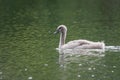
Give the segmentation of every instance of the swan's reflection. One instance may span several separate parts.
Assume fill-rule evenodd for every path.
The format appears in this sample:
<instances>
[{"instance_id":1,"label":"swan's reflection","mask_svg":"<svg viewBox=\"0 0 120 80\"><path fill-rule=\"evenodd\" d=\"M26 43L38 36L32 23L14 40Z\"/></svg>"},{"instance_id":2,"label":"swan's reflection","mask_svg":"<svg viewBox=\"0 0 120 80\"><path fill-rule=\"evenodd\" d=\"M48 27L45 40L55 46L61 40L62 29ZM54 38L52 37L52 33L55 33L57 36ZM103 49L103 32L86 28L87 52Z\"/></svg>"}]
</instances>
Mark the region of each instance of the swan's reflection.
<instances>
[{"instance_id":1,"label":"swan's reflection","mask_svg":"<svg viewBox=\"0 0 120 80\"><path fill-rule=\"evenodd\" d=\"M105 56L104 51L103 49L68 49L66 50L59 51L59 63L61 67L65 67L65 64L69 64L70 62L75 61L76 62L80 60L80 58L78 57L86 55L89 56L103 57ZM77 61L77 59L78 59L78 60Z\"/></svg>"},{"instance_id":2,"label":"swan's reflection","mask_svg":"<svg viewBox=\"0 0 120 80\"><path fill-rule=\"evenodd\" d=\"M106 50L100 49L81 49L77 50L69 49L61 51L59 49L59 56L60 72L62 77L59 77L63 79L61 80L68 80L74 78L75 80L79 80L79 79L83 80L87 80L88 78L92 80L93 78L97 80L97 79L101 78L99 79L105 79L107 78L106 74L109 74L108 67L109 69L109 65L106 64L106 58L105 54L106 54L110 53L106 51L113 51L113 53L116 51L120 52L118 51L120 51L120 47L116 46L118 47L114 46L108 46L104 49ZM113 68L116 68L116 65L113 65ZM112 74L115 71L111 69ZM98 75L101 74L100 76Z\"/></svg>"},{"instance_id":3,"label":"swan's reflection","mask_svg":"<svg viewBox=\"0 0 120 80\"><path fill-rule=\"evenodd\" d=\"M90 56L95 57L97 57L98 60L98 57L104 57L105 55L105 51L119 52L120 50L120 46L106 46L105 49L73 49L59 50L59 64L63 67L65 66L63 65L70 63L72 61L77 61L78 58L78 62L80 60L80 56L88 56L90 59Z\"/></svg>"}]
</instances>

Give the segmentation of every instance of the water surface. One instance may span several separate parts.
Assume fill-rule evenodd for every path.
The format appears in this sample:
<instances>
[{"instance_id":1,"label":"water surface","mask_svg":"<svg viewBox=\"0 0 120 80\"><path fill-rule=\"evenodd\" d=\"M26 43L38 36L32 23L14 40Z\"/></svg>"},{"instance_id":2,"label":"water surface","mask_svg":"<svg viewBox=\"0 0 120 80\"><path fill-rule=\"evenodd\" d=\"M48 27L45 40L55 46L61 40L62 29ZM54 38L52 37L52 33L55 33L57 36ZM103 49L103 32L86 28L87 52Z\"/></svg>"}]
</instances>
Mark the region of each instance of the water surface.
<instances>
[{"instance_id":1,"label":"water surface","mask_svg":"<svg viewBox=\"0 0 120 80\"><path fill-rule=\"evenodd\" d=\"M67 38L66 42L71 40L78 39L86 39L94 41L104 41L107 46L120 46L120 36L119 38L120 32L120 0L94 0L90 1L86 0L55 0L51 1L45 0L28 0L30 1L20 0L15 1L13 0L1 0L0 3L0 79L3 80L81 80L120 80L120 51L109 50L104 52L104 56L82 55L77 55L64 57L64 56L59 54L54 48L58 47L59 35L53 35L54 30L61 24L68 26L68 31Z\"/></svg>"}]
</instances>

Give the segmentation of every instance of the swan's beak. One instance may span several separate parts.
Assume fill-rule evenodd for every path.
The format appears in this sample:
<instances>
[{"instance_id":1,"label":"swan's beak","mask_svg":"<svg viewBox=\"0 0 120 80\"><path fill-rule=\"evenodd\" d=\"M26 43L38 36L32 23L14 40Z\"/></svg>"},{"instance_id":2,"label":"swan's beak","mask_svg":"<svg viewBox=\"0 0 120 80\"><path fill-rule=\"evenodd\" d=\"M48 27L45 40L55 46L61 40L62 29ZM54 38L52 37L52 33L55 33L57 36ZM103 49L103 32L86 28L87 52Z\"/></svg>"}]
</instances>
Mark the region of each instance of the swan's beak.
<instances>
[{"instance_id":1,"label":"swan's beak","mask_svg":"<svg viewBox=\"0 0 120 80\"><path fill-rule=\"evenodd\" d=\"M59 30L57 30L53 33L55 34L59 33Z\"/></svg>"}]
</instances>

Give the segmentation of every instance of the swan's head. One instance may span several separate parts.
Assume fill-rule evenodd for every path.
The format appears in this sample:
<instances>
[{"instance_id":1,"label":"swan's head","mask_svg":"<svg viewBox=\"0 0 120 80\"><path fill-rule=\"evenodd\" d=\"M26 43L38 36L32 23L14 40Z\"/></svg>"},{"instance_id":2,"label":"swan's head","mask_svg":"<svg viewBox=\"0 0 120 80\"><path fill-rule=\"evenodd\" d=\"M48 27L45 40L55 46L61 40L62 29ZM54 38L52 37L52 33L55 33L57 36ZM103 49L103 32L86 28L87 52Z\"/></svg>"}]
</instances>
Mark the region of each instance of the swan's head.
<instances>
[{"instance_id":1,"label":"swan's head","mask_svg":"<svg viewBox=\"0 0 120 80\"><path fill-rule=\"evenodd\" d=\"M57 33L63 33L67 32L67 27L64 25L60 25L60 27L59 25L54 33L56 34Z\"/></svg>"}]
</instances>

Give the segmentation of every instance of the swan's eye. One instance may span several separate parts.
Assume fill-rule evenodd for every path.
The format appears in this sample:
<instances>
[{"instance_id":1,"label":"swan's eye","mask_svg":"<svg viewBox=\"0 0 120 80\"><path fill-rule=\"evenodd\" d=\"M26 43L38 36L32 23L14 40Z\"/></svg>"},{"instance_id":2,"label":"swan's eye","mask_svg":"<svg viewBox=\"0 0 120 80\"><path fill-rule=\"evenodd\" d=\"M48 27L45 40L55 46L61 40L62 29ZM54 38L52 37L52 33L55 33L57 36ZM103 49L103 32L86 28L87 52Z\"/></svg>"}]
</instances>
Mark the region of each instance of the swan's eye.
<instances>
[{"instance_id":1,"label":"swan's eye","mask_svg":"<svg viewBox=\"0 0 120 80\"><path fill-rule=\"evenodd\" d=\"M62 32L62 28L60 28L59 27L58 32Z\"/></svg>"},{"instance_id":2,"label":"swan's eye","mask_svg":"<svg viewBox=\"0 0 120 80\"><path fill-rule=\"evenodd\" d=\"M63 28L61 27L60 26L59 31L62 31Z\"/></svg>"},{"instance_id":3,"label":"swan's eye","mask_svg":"<svg viewBox=\"0 0 120 80\"><path fill-rule=\"evenodd\" d=\"M58 28L61 29L62 29L62 27Z\"/></svg>"}]
</instances>

